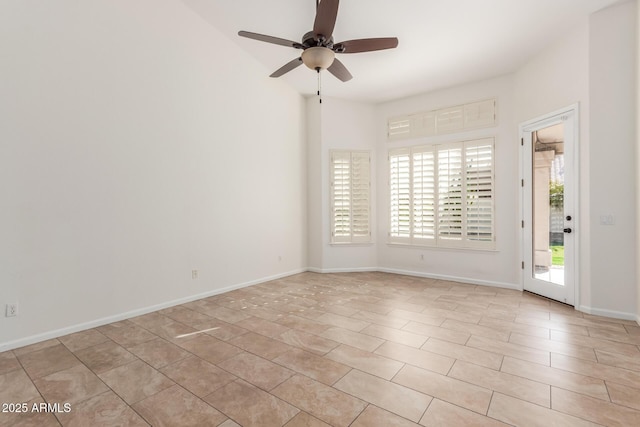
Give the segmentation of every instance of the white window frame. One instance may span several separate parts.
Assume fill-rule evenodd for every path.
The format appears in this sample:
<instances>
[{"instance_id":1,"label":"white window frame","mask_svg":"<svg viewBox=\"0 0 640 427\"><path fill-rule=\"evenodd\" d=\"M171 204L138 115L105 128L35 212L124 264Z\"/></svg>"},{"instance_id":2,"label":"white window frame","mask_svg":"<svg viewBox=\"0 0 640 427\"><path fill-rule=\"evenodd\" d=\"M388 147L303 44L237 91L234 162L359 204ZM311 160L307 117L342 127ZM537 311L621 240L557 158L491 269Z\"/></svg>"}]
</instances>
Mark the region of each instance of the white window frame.
<instances>
[{"instance_id":1,"label":"white window frame","mask_svg":"<svg viewBox=\"0 0 640 427\"><path fill-rule=\"evenodd\" d=\"M422 246L474 249L495 249L495 138L484 138L473 140L393 149L389 150L389 186L390 206L389 243Z\"/></svg>"},{"instance_id":2,"label":"white window frame","mask_svg":"<svg viewBox=\"0 0 640 427\"><path fill-rule=\"evenodd\" d=\"M371 242L371 151L330 150L330 221L331 233L330 240L331 244L362 244Z\"/></svg>"}]
</instances>

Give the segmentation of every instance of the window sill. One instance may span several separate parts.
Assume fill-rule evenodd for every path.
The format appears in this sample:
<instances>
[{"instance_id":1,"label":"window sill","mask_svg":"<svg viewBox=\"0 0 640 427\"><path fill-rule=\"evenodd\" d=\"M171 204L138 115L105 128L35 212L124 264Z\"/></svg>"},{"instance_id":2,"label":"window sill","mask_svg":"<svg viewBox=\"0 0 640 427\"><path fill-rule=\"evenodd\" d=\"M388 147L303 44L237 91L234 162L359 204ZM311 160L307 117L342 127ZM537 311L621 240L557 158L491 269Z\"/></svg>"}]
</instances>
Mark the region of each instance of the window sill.
<instances>
[{"instance_id":1,"label":"window sill","mask_svg":"<svg viewBox=\"0 0 640 427\"><path fill-rule=\"evenodd\" d=\"M461 252L483 252L496 253L500 252L497 248L484 248L462 247L442 246L422 245L401 243L397 243L387 242L387 246L391 247L412 249L427 250L448 251Z\"/></svg>"}]
</instances>

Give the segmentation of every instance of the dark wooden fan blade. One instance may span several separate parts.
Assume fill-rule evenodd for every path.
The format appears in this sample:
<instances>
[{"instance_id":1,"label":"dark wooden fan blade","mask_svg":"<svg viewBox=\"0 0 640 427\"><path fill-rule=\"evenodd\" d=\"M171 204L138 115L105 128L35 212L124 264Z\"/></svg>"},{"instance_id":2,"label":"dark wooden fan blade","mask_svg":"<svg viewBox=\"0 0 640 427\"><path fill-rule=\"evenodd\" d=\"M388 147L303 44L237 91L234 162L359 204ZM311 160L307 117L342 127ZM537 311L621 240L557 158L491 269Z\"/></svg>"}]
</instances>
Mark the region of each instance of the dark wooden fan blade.
<instances>
[{"instance_id":1,"label":"dark wooden fan blade","mask_svg":"<svg viewBox=\"0 0 640 427\"><path fill-rule=\"evenodd\" d=\"M317 8L313 31L316 36L322 36L327 40L331 38L334 29L338 11L339 4L339 0L321 0Z\"/></svg>"},{"instance_id":2,"label":"dark wooden fan blade","mask_svg":"<svg viewBox=\"0 0 640 427\"><path fill-rule=\"evenodd\" d=\"M279 77L288 72L296 68L302 64L302 58L297 58L293 60L292 60L270 75L270 77L275 78Z\"/></svg>"},{"instance_id":3,"label":"dark wooden fan blade","mask_svg":"<svg viewBox=\"0 0 640 427\"><path fill-rule=\"evenodd\" d=\"M256 40L274 44L296 48L304 48L304 46L297 42L271 36L255 33L244 31L239 31L237 35L244 37Z\"/></svg>"},{"instance_id":4,"label":"dark wooden fan blade","mask_svg":"<svg viewBox=\"0 0 640 427\"><path fill-rule=\"evenodd\" d=\"M345 41L334 45L334 50L339 53L354 53L374 51L395 48L398 46L398 39L394 37L390 38L378 38L360 39ZM344 47L344 50L340 49Z\"/></svg>"},{"instance_id":5,"label":"dark wooden fan blade","mask_svg":"<svg viewBox=\"0 0 640 427\"><path fill-rule=\"evenodd\" d=\"M336 77L340 80L344 82L351 80L353 76L350 73L342 63L336 58L331 65L327 70Z\"/></svg>"}]
</instances>

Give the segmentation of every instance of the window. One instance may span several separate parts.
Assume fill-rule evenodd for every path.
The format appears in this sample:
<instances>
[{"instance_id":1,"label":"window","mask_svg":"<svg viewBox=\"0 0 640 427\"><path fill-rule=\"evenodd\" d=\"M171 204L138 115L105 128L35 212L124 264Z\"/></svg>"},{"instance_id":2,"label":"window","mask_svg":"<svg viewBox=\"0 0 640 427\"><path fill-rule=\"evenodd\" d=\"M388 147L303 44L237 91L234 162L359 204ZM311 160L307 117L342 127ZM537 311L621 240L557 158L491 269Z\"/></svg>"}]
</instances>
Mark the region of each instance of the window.
<instances>
[{"instance_id":1,"label":"window","mask_svg":"<svg viewBox=\"0 0 640 427\"><path fill-rule=\"evenodd\" d=\"M469 103L441 109L390 118L387 122L387 134L389 140L395 140L445 134L480 128L495 126L497 122L497 99L488 99L482 101Z\"/></svg>"},{"instance_id":2,"label":"window","mask_svg":"<svg viewBox=\"0 0 640 427\"><path fill-rule=\"evenodd\" d=\"M395 149L389 151L390 183L390 242L419 245L489 249L494 247L494 196L493 161L494 141L492 137L478 140L436 145Z\"/></svg>"},{"instance_id":3,"label":"window","mask_svg":"<svg viewBox=\"0 0 640 427\"><path fill-rule=\"evenodd\" d=\"M371 241L370 211L370 152L331 151L331 169L330 173L331 185L331 243L367 243Z\"/></svg>"}]
</instances>

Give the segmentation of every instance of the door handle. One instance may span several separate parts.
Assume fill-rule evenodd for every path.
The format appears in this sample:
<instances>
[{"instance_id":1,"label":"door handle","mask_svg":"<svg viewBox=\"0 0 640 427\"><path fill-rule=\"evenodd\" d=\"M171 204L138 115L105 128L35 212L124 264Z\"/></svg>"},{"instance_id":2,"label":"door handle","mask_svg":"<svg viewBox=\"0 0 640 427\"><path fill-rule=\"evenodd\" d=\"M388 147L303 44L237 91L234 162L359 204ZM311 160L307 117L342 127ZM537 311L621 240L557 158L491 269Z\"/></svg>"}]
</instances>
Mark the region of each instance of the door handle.
<instances>
[{"instance_id":1,"label":"door handle","mask_svg":"<svg viewBox=\"0 0 640 427\"><path fill-rule=\"evenodd\" d=\"M570 228L564 228L564 233L571 233L572 231L572 229Z\"/></svg>"}]
</instances>

